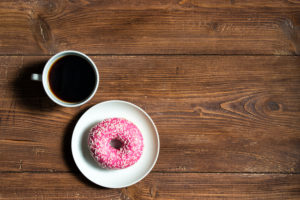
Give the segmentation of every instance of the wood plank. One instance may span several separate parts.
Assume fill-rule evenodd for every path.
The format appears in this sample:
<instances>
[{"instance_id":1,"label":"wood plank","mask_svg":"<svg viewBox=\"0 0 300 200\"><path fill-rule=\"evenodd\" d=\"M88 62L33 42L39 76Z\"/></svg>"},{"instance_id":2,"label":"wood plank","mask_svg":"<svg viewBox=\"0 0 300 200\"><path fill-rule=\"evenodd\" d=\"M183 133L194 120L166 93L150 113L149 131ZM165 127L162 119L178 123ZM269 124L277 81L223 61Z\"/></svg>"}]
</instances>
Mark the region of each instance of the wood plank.
<instances>
[{"instance_id":1,"label":"wood plank","mask_svg":"<svg viewBox=\"0 0 300 200\"><path fill-rule=\"evenodd\" d=\"M40 71L43 64L48 57L32 56L0 56L0 92L1 96L0 107L0 171L76 171L70 152L70 141L73 128L80 116L86 109L95 104L106 100L119 99L132 102L140 106L148 112L157 125L161 141L161 153L154 171L211 172L275 172L300 173L300 123L300 78L299 57L295 56L141 56L92 56L99 69L101 79L98 91L93 99L87 104L78 108L64 108L53 104L44 93L40 83L29 81L31 73Z\"/></svg>"},{"instance_id":2,"label":"wood plank","mask_svg":"<svg viewBox=\"0 0 300 200\"><path fill-rule=\"evenodd\" d=\"M167 1L157 0L153 0L150 2L146 0L124 1L126 0L104 0L100 1L94 0L74 1L70 1L64 0L47 2L49 1L29 1L25 2L21 0L14 0L13 2L9 0L2 0L1 3L7 8L13 8L21 4L25 7L39 7L43 8L46 12L52 12L62 7L78 7L76 8L99 6L100 10L143 10L166 9L180 9L191 10L201 8L212 8L216 9L221 8L246 8L250 9L271 8L276 8L287 9L293 11L297 11L300 6L300 2L296 0L266 0L262 1L258 0L236 0L232 1L216 0L207 1L191 0L171 0Z\"/></svg>"},{"instance_id":3,"label":"wood plank","mask_svg":"<svg viewBox=\"0 0 300 200\"><path fill-rule=\"evenodd\" d=\"M38 55L49 54L68 49L77 49L89 54L259 54L282 55L300 55L299 37L300 9L299 2L282 0L261 2L257 1L225 1L217 0L208 2L189 0L162 2L157 0L152 3L148 1L134 1L130 3L115 1L82 1L74 3L67 1L18 1L14 2L0 1L0 39L0 55L33 54Z\"/></svg>"},{"instance_id":4,"label":"wood plank","mask_svg":"<svg viewBox=\"0 0 300 200\"><path fill-rule=\"evenodd\" d=\"M152 173L139 183L127 188L111 190L99 187L90 183L82 177L71 173L1 173L0 178L2 182L0 189L0 199L89 199L182 199L186 198L191 199L288 199L300 199L300 174L289 175L271 174L217 174L177 173Z\"/></svg>"}]
</instances>

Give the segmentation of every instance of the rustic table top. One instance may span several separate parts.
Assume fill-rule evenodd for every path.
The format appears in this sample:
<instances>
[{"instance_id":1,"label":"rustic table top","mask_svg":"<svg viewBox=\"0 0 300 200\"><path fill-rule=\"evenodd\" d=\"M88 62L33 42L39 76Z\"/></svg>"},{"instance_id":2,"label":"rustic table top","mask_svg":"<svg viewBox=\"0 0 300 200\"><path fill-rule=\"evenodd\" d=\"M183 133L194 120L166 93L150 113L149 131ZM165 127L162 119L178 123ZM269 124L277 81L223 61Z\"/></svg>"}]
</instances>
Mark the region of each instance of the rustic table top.
<instances>
[{"instance_id":1,"label":"rustic table top","mask_svg":"<svg viewBox=\"0 0 300 200\"><path fill-rule=\"evenodd\" d=\"M253 0L249 1L231 0L202 1L198 0L138 0L130 1L102 0L59 1L35 0L27 1L19 0L11 1L5 0L0 3L0 199L152 199L300 199L300 0ZM120 189L106 189L93 184L81 174L74 163L70 148L70 142L74 126L81 115L89 108L97 103L114 99L129 101L141 107L152 117L159 131L161 143L160 154L157 164L147 177L135 185ZM89 55L97 65L101 78L100 86L94 98L85 105L75 108L65 108L52 103L46 95L40 83L30 81L31 73L40 72L48 58L57 52L69 49L78 50Z\"/></svg>"}]
</instances>

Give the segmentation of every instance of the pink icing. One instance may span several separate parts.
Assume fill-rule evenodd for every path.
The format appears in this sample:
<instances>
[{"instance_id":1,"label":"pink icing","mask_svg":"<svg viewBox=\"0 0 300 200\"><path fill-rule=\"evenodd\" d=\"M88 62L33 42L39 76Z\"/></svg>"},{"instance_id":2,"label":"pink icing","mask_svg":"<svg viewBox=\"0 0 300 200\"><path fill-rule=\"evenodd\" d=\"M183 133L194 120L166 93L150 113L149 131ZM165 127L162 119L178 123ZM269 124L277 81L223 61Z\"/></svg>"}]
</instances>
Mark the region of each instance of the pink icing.
<instances>
[{"instance_id":1,"label":"pink icing","mask_svg":"<svg viewBox=\"0 0 300 200\"><path fill-rule=\"evenodd\" d=\"M110 118L104 120L93 127L90 132L88 138L88 144L90 152L93 157L101 167L106 168L117 169L121 169L126 168L136 163L140 158L142 154L143 150L143 138L141 133L137 126L131 122L123 118Z\"/></svg>"}]
</instances>

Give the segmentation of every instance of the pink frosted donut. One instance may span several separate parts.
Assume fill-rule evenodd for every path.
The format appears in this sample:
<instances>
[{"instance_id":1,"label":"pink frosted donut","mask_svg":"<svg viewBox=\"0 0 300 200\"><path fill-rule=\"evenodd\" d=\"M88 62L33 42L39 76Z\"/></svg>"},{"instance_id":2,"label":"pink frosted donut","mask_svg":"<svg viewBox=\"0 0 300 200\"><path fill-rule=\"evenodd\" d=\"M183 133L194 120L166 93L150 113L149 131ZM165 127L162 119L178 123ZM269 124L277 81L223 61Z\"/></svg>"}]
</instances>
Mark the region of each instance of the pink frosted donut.
<instances>
[{"instance_id":1,"label":"pink frosted donut","mask_svg":"<svg viewBox=\"0 0 300 200\"><path fill-rule=\"evenodd\" d=\"M88 138L88 146L92 156L97 162L100 166L104 168L117 169L121 169L126 168L136 163L140 158L142 154L143 148L143 138L141 133L137 126L131 122L123 118L110 118L104 120L93 127L90 132Z\"/></svg>"}]
</instances>

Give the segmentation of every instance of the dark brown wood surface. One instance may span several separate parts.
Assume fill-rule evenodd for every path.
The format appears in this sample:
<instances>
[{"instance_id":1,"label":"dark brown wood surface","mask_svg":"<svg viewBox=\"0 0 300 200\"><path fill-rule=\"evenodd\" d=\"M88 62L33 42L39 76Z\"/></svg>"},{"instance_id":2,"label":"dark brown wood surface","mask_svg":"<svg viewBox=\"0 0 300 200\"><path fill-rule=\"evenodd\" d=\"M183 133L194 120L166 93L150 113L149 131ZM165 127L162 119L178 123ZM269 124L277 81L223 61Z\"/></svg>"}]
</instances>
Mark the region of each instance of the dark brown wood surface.
<instances>
[{"instance_id":1,"label":"dark brown wood surface","mask_svg":"<svg viewBox=\"0 0 300 200\"><path fill-rule=\"evenodd\" d=\"M131 1L31 1L0 1L0 199L190 199L300 199L300 56L300 1L293 0L240 1L236 0L226 1L221 0L205 1L192 0L150 1L139 0ZM152 118L156 124L160 135L161 145L159 159L152 172L138 184L122 189L104 189L90 182L81 175L74 163L70 149L70 142L74 126L81 115L90 107L100 102L114 99L129 101L143 108ZM49 100L40 83L30 81L30 74L41 72L46 61L55 53L69 49L75 49L88 54L96 62L100 75L100 86L94 98L85 105L75 108L60 107Z\"/></svg>"},{"instance_id":2,"label":"dark brown wood surface","mask_svg":"<svg viewBox=\"0 0 300 200\"><path fill-rule=\"evenodd\" d=\"M0 36L1 40L0 47L0 53L8 55L39 54L50 54L67 49L76 49L91 54L257 54L280 55L298 55L300 51L300 29L300 1L268 0L265 4L258 0L254 1L218 0L204 2L199 0L189 0L155 1L137 0L130 3L126 1L68 1L64 0L48 1L20 1L1 1L0 6Z\"/></svg>"},{"instance_id":3,"label":"dark brown wood surface","mask_svg":"<svg viewBox=\"0 0 300 200\"><path fill-rule=\"evenodd\" d=\"M142 200L163 199L234 199L297 199L300 194L299 188L300 178L300 174L233 174L229 173L225 174L212 173L214 174L200 173L159 173L153 172L142 181L130 187L116 190L100 188L86 181L85 179L76 177L73 173L44 173L46 174L32 173L0 174L0 177L3 182L0 186L6 189L2 191L2 198L13 199L17 198L32 199L42 198L46 199L50 198L55 199L123 199L121 200L134 199ZM24 189L24 183L26 183L26 189Z\"/></svg>"}]
</instances>

